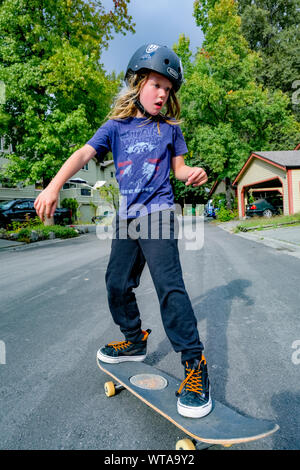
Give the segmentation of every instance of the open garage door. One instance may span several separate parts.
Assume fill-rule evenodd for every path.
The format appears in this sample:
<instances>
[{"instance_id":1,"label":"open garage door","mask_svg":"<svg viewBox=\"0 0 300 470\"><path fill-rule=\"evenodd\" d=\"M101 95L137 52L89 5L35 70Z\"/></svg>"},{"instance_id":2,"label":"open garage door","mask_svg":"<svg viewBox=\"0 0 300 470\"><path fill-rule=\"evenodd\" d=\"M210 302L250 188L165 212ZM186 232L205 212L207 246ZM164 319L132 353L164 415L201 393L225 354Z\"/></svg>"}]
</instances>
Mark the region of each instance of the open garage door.
<instances>
[{"instance_id":1,"label":"open garage door","mask_svg":"<svg viewBox=\"0 0 300 470\"><path fill-rule=\"evenodd\" d=\"M265 199L273 205L277 209L279 213L283 213L283 189L282 184L279 178L275 178L267 181L259 182L248 186L244 191L244 197L245 206L250 203L256 200Z\"/></svg>"}]
</instances>

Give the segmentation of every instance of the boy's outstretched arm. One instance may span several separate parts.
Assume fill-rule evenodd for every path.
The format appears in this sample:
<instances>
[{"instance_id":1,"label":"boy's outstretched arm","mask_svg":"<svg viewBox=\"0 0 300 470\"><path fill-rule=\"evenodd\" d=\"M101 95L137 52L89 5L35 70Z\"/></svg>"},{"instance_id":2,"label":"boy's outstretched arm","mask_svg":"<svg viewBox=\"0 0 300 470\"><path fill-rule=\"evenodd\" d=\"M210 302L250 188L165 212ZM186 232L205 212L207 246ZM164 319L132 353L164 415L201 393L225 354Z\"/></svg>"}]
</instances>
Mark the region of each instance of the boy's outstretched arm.
<instances>
[{"instance_id":1,"label":"boy's outstretched arm","mask_svg":"<svg viewBox=\"0 0 300 470\"><path fill-rule=\"evenodd\" d=\"M91 146L86 143L83 147L75 151L66 161L56 175L49 184L38 196L35 201L34 206L39 217L43 221L45 217L53 217L55 211L57 206L59 193L60 190L66 181L79 171L92 157L96 155L96 150Z\"/></svg>"},{"instance_id":2,"label":"boy's outstretched arm","mask_svg":"<svg viewBox=\"0 0 300 470\"><path fill-rule=\"evenodd\" d=\"M192 184L194 187L204 185L208 180L207 175L204 169L199 167L192 167L185 165L183 156L177 156L172 158L171 163L173 172L175 177L181 181L185 182L186 186Z\"/></svg>"}]
</instances>

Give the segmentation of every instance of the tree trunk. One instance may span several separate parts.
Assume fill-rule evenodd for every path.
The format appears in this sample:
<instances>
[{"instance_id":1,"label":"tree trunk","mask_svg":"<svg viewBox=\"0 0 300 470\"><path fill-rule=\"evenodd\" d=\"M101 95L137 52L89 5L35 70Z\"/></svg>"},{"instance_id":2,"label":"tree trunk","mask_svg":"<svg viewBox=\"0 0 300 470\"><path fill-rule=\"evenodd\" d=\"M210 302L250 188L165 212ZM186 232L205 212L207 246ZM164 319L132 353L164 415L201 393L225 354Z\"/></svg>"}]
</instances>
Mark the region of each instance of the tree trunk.
<instances>
[{"instance_id":1,"label":"tree trunk","mask_svg":"<svg viewBox=\"0 0 300 470\"><path fill-rule=\"evenodd\" d=\"M231 183L229 178L227 177L225 177L225 187L226 199L226 203L227 209L232 209L231 194Z\"/></svg>"},{"instance_id":2,"label":"tree trunk","mask_svg":"<svg viewBox=\"0 0 300 470\"><path fill-rule=\"evenodd\" d=\"M49 218L45 216L44 225L45 226L49 226L54 225L54 217L51 217Z\"/></svg>"},{"instance_id":3,"label":"tree trunk","mask_svg":"<svg viewBox=\"0 0 300 470\"><path fill-rule=\"evenodd\" d=\"M42 180L43 189L45 189L47 187L51 180L51 178L47 177L43 177Z\"/></svg>"}]
</instances>

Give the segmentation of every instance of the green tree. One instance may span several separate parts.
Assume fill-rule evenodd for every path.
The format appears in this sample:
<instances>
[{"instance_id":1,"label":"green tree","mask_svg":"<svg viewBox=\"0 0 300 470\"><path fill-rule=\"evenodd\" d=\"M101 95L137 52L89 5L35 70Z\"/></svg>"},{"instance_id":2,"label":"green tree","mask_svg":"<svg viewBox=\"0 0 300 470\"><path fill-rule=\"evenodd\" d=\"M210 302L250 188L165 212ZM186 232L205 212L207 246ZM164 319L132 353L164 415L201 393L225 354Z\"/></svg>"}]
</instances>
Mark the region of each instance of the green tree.
<instances>
[{"instance_id":1,"label":"green tree","mask_svg":"<svg viewBox=\"0 0 300 470\"><path fill-rule=\"evenodd\" d=\"M213 9L218 0L194 0L194 14L193 12L196 22L197 26L200 26L205 35L209 26L209 21L208 14L211 9Z\"/></svg>"},{"instance_id":2,"label":"green tree","mask_svg":"<svg viewBox=\"0 0 300 470\"><path fill-rule=\"evenodd\" d=\"M206 198L205 186L198 187L186 186L184 182L177 180L171 172L171 183L173 190L175 201L183 207L186 203L194 205L205 202ZM184 75L186 78L192 75L194 68L192 60L193 56L190 50L190 39L183 34L180 34L178 43L173 46L174 51L176 52L181 59L184 70ZM184 156L186 164L190 166L201 166L205 167L204 163L199 161L198 155L191 150L188 154ZM189 141L189 137L185 135L185 128L183 123L183 134L186 140ZM185 95L179 92L179 96L184 97ZM185 102L184 111L185 112L186 103Z\"/></svg>"},{"instance_id":3,"label":"green tree","mask_svg":"<svg viewBox=\"0 0 300 470\"><path fill-rule=\"evenodd\" d=\"M259 54L250 50L248 43L241 31L241 19L237 13L237 4L231 0L220 0L208 11L203 48L198 50L194 60L187 70L185 83L181 90L182 114L184 121L183 128L190 152L186 162L191 158L206 169L211 183L217 179L224 179L227 185L228 205L230 202L228 186L253 150L268 150L293 149L300 138L300 126L289 110L289 97L279 90L269 91L256 81L256 71L261 61ZM182 43L188 40L182 36L177 47L177 51L184 50Z\"/></svg>"},{"instance_id":4,"label":"green tree","mask_svg":"<svg viewBox=\"0 0 300 470\"><path fill-rule=\"evenodd\" d=\"M290 107L300 121L300 108L298 103L293 105L292 96L294 91L293 85L300 76L300 64L299 60L300 40L300 0L255 0L254 2L249 0L239 0L239 9L242 20L242 32L247 39L252 50L259 51L262 57L262 63L257 72L258 79L267 87L273 89L280 89L289 95L290 99Z\"/></svg>"},{"instance_id":5,"label":"green tree","mask_svg":"<svg viewBox=\"0 0 300 470\"><path fill-rule=\"evenodd\" d=\"M118 77L106 75L100 62L102 52L115 32L134 32L132 18L128 15L127 6L130 0L114 0L114 10L106 12L100 0L66 0L2 0L0 4L0 79L6 84L6 102L0 106L0 135L5 135L6 145L12 144L13 153L8 156L10 162L5 174L11 181L31 183L41 181L45 187L72 152L83 145L103 121L120 84Z\"/></svg>"},{"instance_id":6,"label":"green tree","mask_svg":"<svg viewBox=\"0 0 300 470\"><path fill-rule=\"evenodd\" d=\"M114 184L107 184L100 188L99 191L101 198L102 198L113 207L117 211L119 207L119 197L120 199L119 187Z\"/></svg>"},{"instance_id":7,"label":"green tree","mask_svg":"<svg viewBox=\"0 0 300 470\"><path fill-rule=\"evenodd\" d=\"M279 89L288 94L290 98L290 108L294 111L299 121L300 115L300 108L298 103L293 105L292 96L294 91L293 84L300 78L299 71L300 27L300 0L238 0L236 3L238 8L238 12L242 19L241 29L244 36L247 40L252 50L260 53L262 60L258 65L256 73L258 80L266 87L270 89ZM208 15L210 9L214 8L217 0L196 0L194 3L194 15L197 23L205 32L209 26Z\"/></svg>"},{"instance_id":8,"label":"green tree","mask_svg":"<svg viewBox=\"0 0 300 470\"><path fill-rule=\"evenodd\" d=\"M77 200L73 198L64 198L61 202L61 207L70 209L72 212L72 223L74 223L76 221L77 217L77 210L79 206L79 204Z\"/></svg>"}]
</instances>

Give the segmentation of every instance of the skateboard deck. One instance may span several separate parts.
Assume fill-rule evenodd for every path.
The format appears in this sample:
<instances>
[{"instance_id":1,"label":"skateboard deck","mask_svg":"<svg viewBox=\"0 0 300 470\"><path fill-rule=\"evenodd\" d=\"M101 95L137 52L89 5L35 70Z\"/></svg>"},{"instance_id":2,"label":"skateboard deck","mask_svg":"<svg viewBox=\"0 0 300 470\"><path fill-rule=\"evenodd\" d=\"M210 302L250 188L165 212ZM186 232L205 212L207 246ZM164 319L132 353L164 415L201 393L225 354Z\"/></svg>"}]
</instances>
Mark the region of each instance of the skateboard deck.
<instances>
[{"instance_id":1,"label":"skateboard deck","mask_svg":"<svg viewBox=\"0 0 300 470\"><path fill-rule=\"evenodd\" d=\"M105 388L107 396L112 396L120 389L126 389L195 440L206 444L205 448L217 444L228 447L234 444L247 442L263 438L270 435L278 430L279 426L271 421L244 416L213 399L213 409L207 416L200 418L186 418L177 413L177 400L175 393L179 388L181 381L153 367L142 362L126 362L114 364L104 363L97 358L97 363L100 369L116 381L118 385L115 388L113 382L105 382ZM189 449L188 439L179 442L175 449Z\"/></svg>"}]
</instances>

